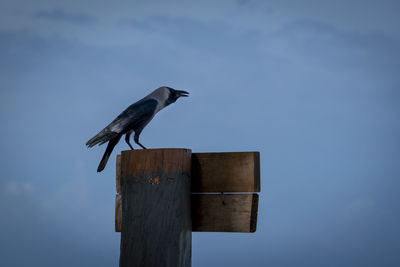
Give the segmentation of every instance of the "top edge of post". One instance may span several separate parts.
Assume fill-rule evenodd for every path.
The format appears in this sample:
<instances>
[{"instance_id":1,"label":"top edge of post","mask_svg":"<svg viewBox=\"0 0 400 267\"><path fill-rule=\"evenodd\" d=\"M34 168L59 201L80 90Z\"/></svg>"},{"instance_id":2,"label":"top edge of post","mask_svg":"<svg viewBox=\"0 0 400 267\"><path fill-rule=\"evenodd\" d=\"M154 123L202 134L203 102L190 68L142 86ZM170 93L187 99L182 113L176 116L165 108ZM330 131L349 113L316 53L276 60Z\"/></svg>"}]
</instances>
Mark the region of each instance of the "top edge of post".
<instances>
[{"instance_id":1,"label":"top edge of post","mask_svg":"<svg viewBox=\"0 0 400 267\"><path fill-rule=\"evenodd\" d=\"M191 149L187 148L153 148L149 149L142 149L126 150L122 150L121 153L124 152L129 152L136 151L134 152L145 151L151 151L168 150L186 150L191 151Z\"/></svg>"},{"instance_id":2,"label":"top edge of post","mask_svg":"<svg viewBox=\"0 0 400 267\"><path fill-rule=\"evenodd\" d=\"M234 154L247 153L251 153L260 154L260 151L234 151L232 152L227 151L223 152L197 152L193 154Z\"/></svg>"}]
</instances>

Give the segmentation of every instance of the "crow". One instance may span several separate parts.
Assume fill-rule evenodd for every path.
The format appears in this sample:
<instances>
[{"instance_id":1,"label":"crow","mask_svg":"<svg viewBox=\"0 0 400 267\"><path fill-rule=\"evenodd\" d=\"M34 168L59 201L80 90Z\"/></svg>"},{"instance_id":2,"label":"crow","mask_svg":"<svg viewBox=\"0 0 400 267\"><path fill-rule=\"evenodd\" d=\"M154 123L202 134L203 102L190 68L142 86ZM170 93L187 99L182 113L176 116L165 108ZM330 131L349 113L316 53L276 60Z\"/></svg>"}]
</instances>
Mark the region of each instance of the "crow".
<instances>
[{"instance_id":1,"label":"crow","mask_svg":"<svg viewBox=\"0 0 400 267\"><path fill-rule=\"evenodd\" d=\"M121 137L125 134L125 140L126 142L133 151L133 148L130 142L130 135L135 131L134 138L135 143L142 147L143 149L147 149L139 141L139 137L142 131L145 127L152 119L158 111L173 103L180 97L187 97L189 93L185 91L172 89L174 88L164 86L157 89L142 99L131 105L126 109L116 118L112 122L86 143L89 148L94 146L97 144L101 145L108 142L108 144L104 154L98 167L97 172L101 172L105 167L110 156L115 146L119 141Z\"/></svg>"}]
</instances>

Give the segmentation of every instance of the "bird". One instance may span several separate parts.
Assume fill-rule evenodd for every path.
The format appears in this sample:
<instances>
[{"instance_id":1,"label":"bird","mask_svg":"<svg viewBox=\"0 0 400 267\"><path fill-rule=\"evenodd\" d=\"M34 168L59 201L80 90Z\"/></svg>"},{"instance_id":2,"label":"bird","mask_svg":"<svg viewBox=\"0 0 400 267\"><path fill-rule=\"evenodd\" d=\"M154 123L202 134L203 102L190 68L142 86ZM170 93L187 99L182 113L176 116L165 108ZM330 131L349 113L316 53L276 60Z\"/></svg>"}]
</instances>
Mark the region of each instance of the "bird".
<instances>
[{"instance_id":1,"label":"bird","mask_svg":"<svg viewBox=\"0 0 400 267\"><path fill-rule=\"evenodd\" d=\"M108 144L106 149L97 169L97 172L101 172L105 167L110 156L114 148L121 138L125 133L125 141L133 151L134 149L130 142L130 135L134 132L134 142L145 150L147 148L139 142L139 137L142 131L146 126L160 110L175 102L179 97L188 97L189 93L182 90L178 90L165 86L161 86L145 97L131 105L120 114L107 126L96 135L86 142L86 146L90 148L98 144L99 146L107 142Z\"/></svg>"}]
</instances>

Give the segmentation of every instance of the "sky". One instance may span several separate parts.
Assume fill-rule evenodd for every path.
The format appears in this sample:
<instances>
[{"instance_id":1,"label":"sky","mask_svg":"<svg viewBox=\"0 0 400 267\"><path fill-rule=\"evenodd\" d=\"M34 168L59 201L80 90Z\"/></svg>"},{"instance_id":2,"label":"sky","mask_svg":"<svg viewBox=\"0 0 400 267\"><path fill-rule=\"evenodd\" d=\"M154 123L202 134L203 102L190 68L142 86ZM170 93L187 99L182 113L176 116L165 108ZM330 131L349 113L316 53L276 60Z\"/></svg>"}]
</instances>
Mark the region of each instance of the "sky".
<instances>
[{"instance_id":1,"label":"sky","mask_svg":"<svg viewBox=\"0 0 400 267\"><path fill-rule=\"evenodd\" d=\"M100 174L95 171L106 147L85 148L85 143L128 106L162 85L190 92L190 96L162 110L142 132L141 143L150 148L175 147L190 148L194 152L261 151L261 186L257 230L254 234L232 233L193 233L192 266L255 266L297 267L324 266L400 266L400 119L400 21L398 1L357 0L337 1L258 1L254 0L222 1L53 1L47 0L27 1L1 0L0 5L0 148L0 266L118 266L120 234L114 232L115 153L129 148L124 142L118 144L105 170Z\"/></svg>"}]
</instances>

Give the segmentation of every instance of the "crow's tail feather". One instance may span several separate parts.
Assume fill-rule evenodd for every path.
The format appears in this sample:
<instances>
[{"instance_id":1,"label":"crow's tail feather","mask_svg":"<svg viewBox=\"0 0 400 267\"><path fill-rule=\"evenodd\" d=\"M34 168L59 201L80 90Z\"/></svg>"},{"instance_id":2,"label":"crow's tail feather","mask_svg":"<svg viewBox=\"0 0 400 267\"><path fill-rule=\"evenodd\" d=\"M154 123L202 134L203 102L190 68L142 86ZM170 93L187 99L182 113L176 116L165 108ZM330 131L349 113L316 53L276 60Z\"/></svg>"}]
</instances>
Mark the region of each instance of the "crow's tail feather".
<instances>
[{"instance_id":1,"label":"crow's tail feather","mask_svg":"<svg viewBox=\"0 0 400 267\"><path fill-rule=\"evenodd\" d=\"M108 141L109 141L114 138L119 134L117 133L104 129L88 141L87 142L86 144L89 148L94 146L97 144L101 145Z\"/></svg>"},{"instance_id":2,"label":"crow's tail feather","mask_svg":"<svg viewBox=\"0 0 400 267\"><path fill-rule=\"evenodd\" d=\"M110 156L115 146L119 141L122 135L117 135L117 136L110 140L108 144L104 154L98 167L97 172L101 172L105 167Z\"/></svg>"}]
</instances>

